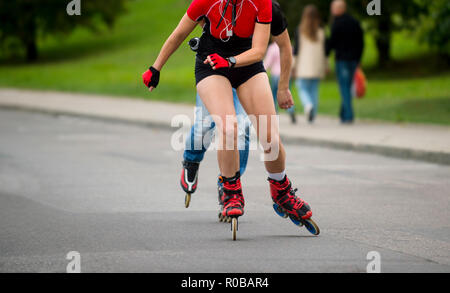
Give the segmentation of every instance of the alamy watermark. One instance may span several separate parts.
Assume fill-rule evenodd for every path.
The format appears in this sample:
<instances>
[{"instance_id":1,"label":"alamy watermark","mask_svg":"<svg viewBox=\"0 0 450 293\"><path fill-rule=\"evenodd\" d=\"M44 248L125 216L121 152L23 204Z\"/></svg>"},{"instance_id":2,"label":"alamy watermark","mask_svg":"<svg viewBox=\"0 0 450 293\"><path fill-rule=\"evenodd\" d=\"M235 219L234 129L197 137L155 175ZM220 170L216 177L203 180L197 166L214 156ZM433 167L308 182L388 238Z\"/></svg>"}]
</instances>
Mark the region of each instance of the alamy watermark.
<instances>
[{"instance_id":1,"label":"alamy watermark","mask_svg":"<svg viewBox=\"0 0 450 293\"><path fill-rule=\"evenodd\" d=\"M194 122L195 126L191 131L192 122L189 116L185 115L175 115L172 119L171 126L178 129L172 134L171 141L171 146L173 150L178 151L186 150L190 151L215 150L262 150L261 161L272 161L277 160L280 149L279 124L279 119L278 115L258 115L260 116L239 114L235 115L228 115L224 118L213 115L207 115L203 116L201 107L197 107L195 113L196 118ZM259 125L257 134L253 126Z\"/></svg>"},{"instance_id":2,"label":"alamy watermark","mask_svg":"<svg viewBox=\"0 0 450 293\"><path fill-rule=\"evenodd\" d=\"M366 267L366 273L381 273L381 254L377 251L371 251L367 253L366 260L369 261ZM76 251L70 251L66 256L66 258L69 262L66 267L66 273L81 273L81 254Z\"/></svg>"},{"instance_id":3,"label":"alamy watermark","mask_svg":"<svg viewBox=\"0 0 450 293\"><path fill-rule=\"evenodd\" d=\"M381 0L372 0L367 6L367 14L370 16L379 16L382 14L381 9Z\"/></svg>"},{"instance_id":4,"label":"alamy watermark","mask_svg":"<svg viewBox=\"0 0 450 293\"><path fill-rule=\"evenodd\" d=\"M81 255L79 252L75 251L70 251L66 256L66 260L70 261L69 262L66 267L66 272L69 273L81 273Z\"/></svg>"},{"instance_id":5,"label":"alamy watermark","mask_svg":"<svg viewBox=\"0 0 450 293\"><path fill-rule=\"evenodd\" d=\"M66 8L66 11L69 16L71 16L75 15L80 16L81 14L81 0L73 0L69 2Z\"/></svg>"},{"instance_id":6,"label":"alamy watermark","mask_svg":"<svg viewBox=\"0 0 450 293\"><path fill-rule=\"evenodd\" d=\"M366 272L369 273L381 273L381 256L379 252L375 251L371 251L367 254L366 258L369 262L366 267Z\"/></svg>"},{"instance_id":7,"label":"alamy watermark","mask_svg":"<svg viewBox=\"0 0 450 293\"><path fill-rule=\"evenodd\" d=\"M373 0L368 3L367 8L367 14L370 16L379 16L382 14L381 9L381 0ZM81 0L73 0L68 3L66 10L68 15L70 16L77 15L77 16L81 15Z\"/></svg>"}]
</instances>

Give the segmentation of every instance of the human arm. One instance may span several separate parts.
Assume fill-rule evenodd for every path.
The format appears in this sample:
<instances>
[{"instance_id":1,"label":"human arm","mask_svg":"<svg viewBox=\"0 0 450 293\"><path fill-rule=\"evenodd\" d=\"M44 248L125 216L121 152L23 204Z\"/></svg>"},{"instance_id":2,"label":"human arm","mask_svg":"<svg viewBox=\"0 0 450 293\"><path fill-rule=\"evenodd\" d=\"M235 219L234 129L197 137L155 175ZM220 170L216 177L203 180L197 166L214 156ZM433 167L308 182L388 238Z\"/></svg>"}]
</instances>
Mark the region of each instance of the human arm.
<instances>
[{"instance_id":1,"label":"human arm","mask_svg":"<svg viewBox=\"0 0 450 293\"><path fill-rule=\"evenodd\" d=\"M182 43L195 28L198 23L192 20L185 14L181 20L178 25L166 41L161 49L159 54L152 67L159 72L163 67L166 63L170 57L179 47ZM149 89L151 91L157 86L150 86ZM144 74L148 73L148 71L145 73ZM145 76L144 81L145 83Z\"/></svg>"},{"instance_id":2,"label":"human arm","mask_svg":"<svg viewBox=\"0 0 450 293\"><path fill-rule=\"evenodd\" d=\"M301 43L300 37L299 28L296 28L294 36L293 60L294 59L292 68L291 77L291 78L296 79L296 75L298 70L299 63L299 59L300 47L301 46L300 41Z\"/></svg>"},{"instance_id":3,"label":"human arm","mask_svg":"<svg viewBox=\"0 0 450 293\"><path fill-rule=\"evenodd\" d=\"M287 109L294 105L291 92L290 93L289 84L293 61L292 54L292 48L287 28L282 34L272 37L277 44L280 49L281 69L280 78L278 86L277 98L280 108Z\"/></svg>"},{"instance_id":4,"label":"human arm","mask_svg":"<svg viewBox=\"0 0 450 293\"><path fill-rule=\"evenodd\" d=\"M326 40L325 49L327 58L331 53L331 51L335 49L337 40L337 26L335 22L332 24L330 37Z\"/></svg>"},{"instance_id":5,"label":"human arm","mask_svg":"<svg viewBox=\"0 0 450 293\"><path fill-rule=\"evenodd\" d=\"M364 32L359 22L358 23L357 28L358 36L357 40L358 40L357 46L357 50L358 56L357 55L358 62L360 65L364 49Z\"/></svg>"},{"instance_id":6,"label":"human arm","mask_svg":"<svg viewBox=\"0 0 450 293\"><path fill-rule=\"evenodd\" d=\"M169 37L164 44L158 56L153 65L157 70L161 70L167 61L174 52L178 49L181 44L195 28L198 23L192 20L185 14L176 28Z\"/></svg>"}]
</instances>

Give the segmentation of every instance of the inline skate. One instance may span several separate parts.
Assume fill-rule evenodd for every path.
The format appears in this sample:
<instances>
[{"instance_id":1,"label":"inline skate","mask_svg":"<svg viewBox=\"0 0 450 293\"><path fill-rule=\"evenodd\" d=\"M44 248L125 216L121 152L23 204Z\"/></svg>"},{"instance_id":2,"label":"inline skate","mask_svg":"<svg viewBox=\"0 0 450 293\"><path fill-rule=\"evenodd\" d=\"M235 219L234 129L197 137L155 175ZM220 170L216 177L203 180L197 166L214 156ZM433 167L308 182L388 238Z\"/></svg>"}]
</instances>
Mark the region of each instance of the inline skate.
<instances>
[{"instance_id":1,"label":"inline skate","mask_svg":"<svg viewBox=\"0 0 450 293\"><path fill-rule=\"evenodd\" d=\"M271 194L273 202L273 207L276 213L281 217L288 218L296 225L300 227L304 226L312 235L320 235L320 230L317 224L311 219L312 215L312 212L308 203L296 196L297 189L292 189L292 185L286 175L282 181L278 181L268 178L270 185Z\"/></svg>"}]
</instances>

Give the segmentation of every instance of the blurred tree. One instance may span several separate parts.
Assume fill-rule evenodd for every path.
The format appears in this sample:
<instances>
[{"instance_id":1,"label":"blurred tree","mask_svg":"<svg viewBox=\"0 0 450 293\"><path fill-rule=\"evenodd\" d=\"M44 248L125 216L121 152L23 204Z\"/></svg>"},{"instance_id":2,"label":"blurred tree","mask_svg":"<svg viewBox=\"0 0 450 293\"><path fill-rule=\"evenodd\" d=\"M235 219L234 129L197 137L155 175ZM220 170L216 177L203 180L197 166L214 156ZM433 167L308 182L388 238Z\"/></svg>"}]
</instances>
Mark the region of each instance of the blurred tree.
<instances>
[{"instance_id":1,"label":"blurred tree","mask_svg":"<svg viewBox=\"0 0 450 293\"><path fill-rule=\"evenodd\" d=\"M427 12L420 20L422 27L421 35L423 39L429 43L432 47L436 47L439 52L447 61L447 66L450 61L450 1L446 0L436 0L430 1L422 0L418 0Z\"/></svg>"},{"instance_id":2,"label":"blurred tree","mask_svg":"<svg viewBox=\"0 0 450 293\"><path fill-rule=\"evenodd\" d=\"M0 45L4 47L7 44L11 43L15 40L19 40L26 53L26 57L28 61L33 61L37 59L38 55L38 47L37 43L39 37L47 34L62 33L68 33L79 26L84 26L95 30L102 22L111 28L117 15L124 10L124 4L125 0L101 0L89 1L81 0L81 15L68 16L66 9L67 5L73 0L0 0Z\"/></svg>"},{"instance_id":3,"label":"blurred tree","mask_svg":"<svg viewBox=\"0 0 450 293\"><path fill-rule=\"evenodd\" d=\"M424 7L415 0L399 0L391 1L381 0L381 15L368 16L366 9L367 6L372 0L365 0L361 1L355 0L349 0L351 7L355 13L359 12L359 16L364 20L367 25L367 28L372 32L375 39L378 53L378 65L382 67L388 64L391 60L391 48L392 34L394 31L409 30L413 30L417 29L417 21L420 15L425 12Z\"/></svg>"},{"instance_id":4,"label":"blurred tree","mask_svg":"<svg viewBox=\"0 0 450 293\"><path fill-rule=\"evenodd\" d=\"M424 13L424 7L416 1L430 2L432 0L381 0L381 15L368 16L367 7L372 0L347 0L349 13L364 22L364 27L370 31L375 38L378 54L378 64L382 66L386 65L391 59L391 45L392 33L396 30L409 29L413 28L420 14ZM300 20L303 7L308 4L315 4L321 12L322 18L326 24L331 15L329 11L332 0L278 0L287 16L289 23L289 29L292 33L297 26ZM444 2L450 2L447 0L441 0Z\"/></svg>"}]
</instances>

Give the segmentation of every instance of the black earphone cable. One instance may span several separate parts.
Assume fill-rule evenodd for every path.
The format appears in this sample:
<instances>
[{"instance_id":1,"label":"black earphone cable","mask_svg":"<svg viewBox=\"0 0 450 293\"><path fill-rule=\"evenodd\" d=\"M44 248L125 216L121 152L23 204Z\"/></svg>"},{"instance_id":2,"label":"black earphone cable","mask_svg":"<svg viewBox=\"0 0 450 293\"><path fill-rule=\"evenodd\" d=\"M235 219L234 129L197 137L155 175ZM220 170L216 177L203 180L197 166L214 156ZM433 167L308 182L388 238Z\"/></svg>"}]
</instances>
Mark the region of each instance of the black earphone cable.
<instances>
[{"instance_id":1,"label":"black earphone cable","mask_svg":"<svg viewBox=\"0 0 450 293\"><path fill-rule=\"evenodd\" d=\"M227 0L227 2L224 9L222 16L216 28L217 30L225 17L226 13L226 12L228 8L230 1L231 0Z\"/></svg>"},{"instance_id":2,"label":"black earphone cable","mask_svg":"<svg viewBox=\"0 0 450 293\"><path fill-rule=\"evenodd\" d=\"M236 0L233 4L232 17L232 26L235 27L236 25L236 10L237 2Z\"/></svg>"}]
</instances>

